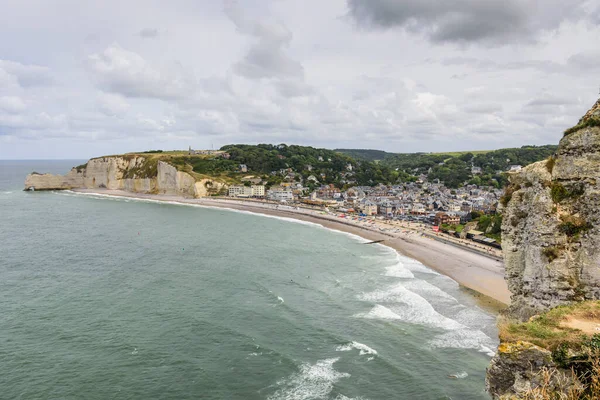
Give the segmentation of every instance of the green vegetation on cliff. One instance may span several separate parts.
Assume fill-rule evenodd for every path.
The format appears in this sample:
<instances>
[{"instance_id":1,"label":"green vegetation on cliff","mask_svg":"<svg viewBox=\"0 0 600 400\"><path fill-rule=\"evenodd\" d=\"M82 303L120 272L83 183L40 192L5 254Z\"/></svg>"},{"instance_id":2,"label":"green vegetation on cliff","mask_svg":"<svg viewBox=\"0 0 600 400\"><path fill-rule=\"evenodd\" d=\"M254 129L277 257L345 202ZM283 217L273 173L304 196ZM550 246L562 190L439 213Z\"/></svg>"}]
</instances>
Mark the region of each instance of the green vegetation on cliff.
<instances>
[{"instance_id":1,"label":"green vegetation on cliff","mask_svg":"<svg viewBox=\"0 0 600 400\"><path fill-rule=\"evenodd\" d=\"M599 337L600 331L595 331L595 328L600 326L600 301L589 301L556 307L525 322L517 322L504 318L499 321L499 334L501 342L509 342L526 341L546 349L553 351L559 348L569 347L575 349L593 342L600 344Z\"/></svg>"}]
</instances>

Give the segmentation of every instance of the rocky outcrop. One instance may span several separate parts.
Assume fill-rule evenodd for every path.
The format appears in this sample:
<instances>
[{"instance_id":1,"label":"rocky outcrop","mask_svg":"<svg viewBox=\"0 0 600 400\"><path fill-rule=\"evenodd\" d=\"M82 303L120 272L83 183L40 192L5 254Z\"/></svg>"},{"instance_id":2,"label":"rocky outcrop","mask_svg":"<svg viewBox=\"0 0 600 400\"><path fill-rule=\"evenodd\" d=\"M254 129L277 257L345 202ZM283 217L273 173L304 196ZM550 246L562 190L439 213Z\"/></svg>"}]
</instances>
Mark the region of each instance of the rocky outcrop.
<instances>
[{"instance_id":1,"label":"rocky outcrop","mask_svg":"<svg viewBox=\"0 0 600 400\"><path fill-rule=\"evenodd\" d=\"M512 294L510 314L522 320L558 305L580 301L600 298L600 127L585 127L565 136L561 141L555 156L549 160L533 164L512 175L506 196L502 231L507 283Z\"/></svg>"},{"instance_id":2,"label":"rocky outcrop","mask_svg":"<svg viewBox=\"0 0 600 400\"><path fill-rule=\"evenodd\" d=\"M579 385L579 382L575 380L569 370L560 368L553 362L551 352L528 342L501 343L496 355L492 360L488 369L486 379L486 390L495 399L520 399L537 387L543 386L554 392L562 392L566 394L573 385ZM548 373L552 369L552 374Z\"/></svg>"},{"instance_id":3,"label":"rocky outcrop","mask_svg":"<svg viewBox=\"0 0 600 400\"><path fill-rule=\"evenodd\" d=\"M27 176L25 183L25 190L55 190L78 189L93 189L98 188L114 190L122 190L137 193L144 193L174 195L186 197L203 197L221 189L225 184L209 179L204 179L198 182L193 176L186 172L180 171L169 163L158 159L139 156L130 156L126 155L96 158L89 160L87 164L74 168L65 175L57 175L33 173Z\"/></svg>"}]
</instances>

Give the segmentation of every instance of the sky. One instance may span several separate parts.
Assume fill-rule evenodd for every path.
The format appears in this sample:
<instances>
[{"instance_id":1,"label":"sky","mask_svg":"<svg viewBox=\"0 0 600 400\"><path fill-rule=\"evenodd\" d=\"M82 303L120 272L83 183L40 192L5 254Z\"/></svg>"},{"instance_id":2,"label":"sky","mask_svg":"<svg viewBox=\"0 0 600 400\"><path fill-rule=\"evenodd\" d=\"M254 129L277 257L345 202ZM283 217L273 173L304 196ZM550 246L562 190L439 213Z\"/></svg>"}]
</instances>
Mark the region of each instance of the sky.
<instances>
[{"instance_id":1,"label":"sky","mask_svg":"<svg viewBox=\"0 0 600 400\"><path fill-rule=\"evenodd\" d=\"M395 152L479 150L559 143L563 131L577 122L599 97L600 35L600 0L101 0L0 0L0 159L78 159L152 149L211 149L234 143L288 143L330 148L368 148Z\"/></svg>"}]
</instances>

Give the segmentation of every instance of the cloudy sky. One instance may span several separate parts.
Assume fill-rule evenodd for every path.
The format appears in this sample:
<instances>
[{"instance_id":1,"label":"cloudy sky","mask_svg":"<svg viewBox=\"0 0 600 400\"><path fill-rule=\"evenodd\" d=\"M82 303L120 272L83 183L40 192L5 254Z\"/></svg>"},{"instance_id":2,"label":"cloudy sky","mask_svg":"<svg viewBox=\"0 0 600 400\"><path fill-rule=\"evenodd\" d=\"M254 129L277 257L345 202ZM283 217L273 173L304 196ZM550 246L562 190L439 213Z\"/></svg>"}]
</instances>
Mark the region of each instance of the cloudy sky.
<instances>
[{"instance_id":1,"label":"cloudy sky","mask_svg":"<svg viewBox=\"0 0 600 400\"><path fill-rule=\"evenodd\" d=\"M229 143L292 143L322 147L373 148L399 152L489 149L535 144L557 143L564 129L573 125L598 97L600 62L600 0L117 0L0 0L0 159L29 158L81 158L149 149L216 148Z\"/></svg>"}]
</instances>

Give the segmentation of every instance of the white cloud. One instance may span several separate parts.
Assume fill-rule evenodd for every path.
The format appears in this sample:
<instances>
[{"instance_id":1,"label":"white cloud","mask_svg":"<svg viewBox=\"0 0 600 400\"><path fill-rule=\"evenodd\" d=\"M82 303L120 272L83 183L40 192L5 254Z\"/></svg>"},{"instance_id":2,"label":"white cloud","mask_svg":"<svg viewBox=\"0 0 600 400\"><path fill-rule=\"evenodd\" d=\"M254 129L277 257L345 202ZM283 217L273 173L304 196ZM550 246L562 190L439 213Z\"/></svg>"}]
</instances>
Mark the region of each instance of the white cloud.
<instances>
[{"instance_id":1,"label":"white cloud","mask_svg":"<svg viewBox=\"0 0 600 400\"><path fill-rule=\"evenodd\" d=\"M8 113L19 113L25 110L26 106L22 99L18 97L14 96L0 96L0 111L4 111Z\"/></svg>"},{"instance_id":2,"label":"white cloud","mask_svg":"<svg viewBox=\"0 0 600 400\"><path fill-rule=\"evenodd\" d=\"M87 66L92 78L101 88L109 92L118 93L126 97L141 97L171 100L186 97L193 93L196 88L196 83L193 77L186 72L181 64L173 63L171 65L157 68L153 66L139 54L124 49L117 44L113 44L100 53L96 53L87 57Z\"/></svg>"},{"instance_id":3,"label":"white cloud","mask_svg":"<svg viewBox=\"0 0 600 400\"><path fill-rule=\"evenodd\" d=\"M121 115L125 113L130 109L130 105L123 96L117 94L107 93L101 92L98 96L98 107L101 112L108 116L112 116Z\"/></svg>"},{"instance_id":4,"label":"white cloud","mask_svg":"<svg viewBox=\"0 0 600 400\"><path fill-rule=\"evenodd\" d=\"M20 86L26 87L47 85L52 83L52 81L49 68L36 65L28 65L13 61L7 60L0 60L0 82L7 80L6 76L8 75L14 77Z\"/></svg>"}]
</instances>

